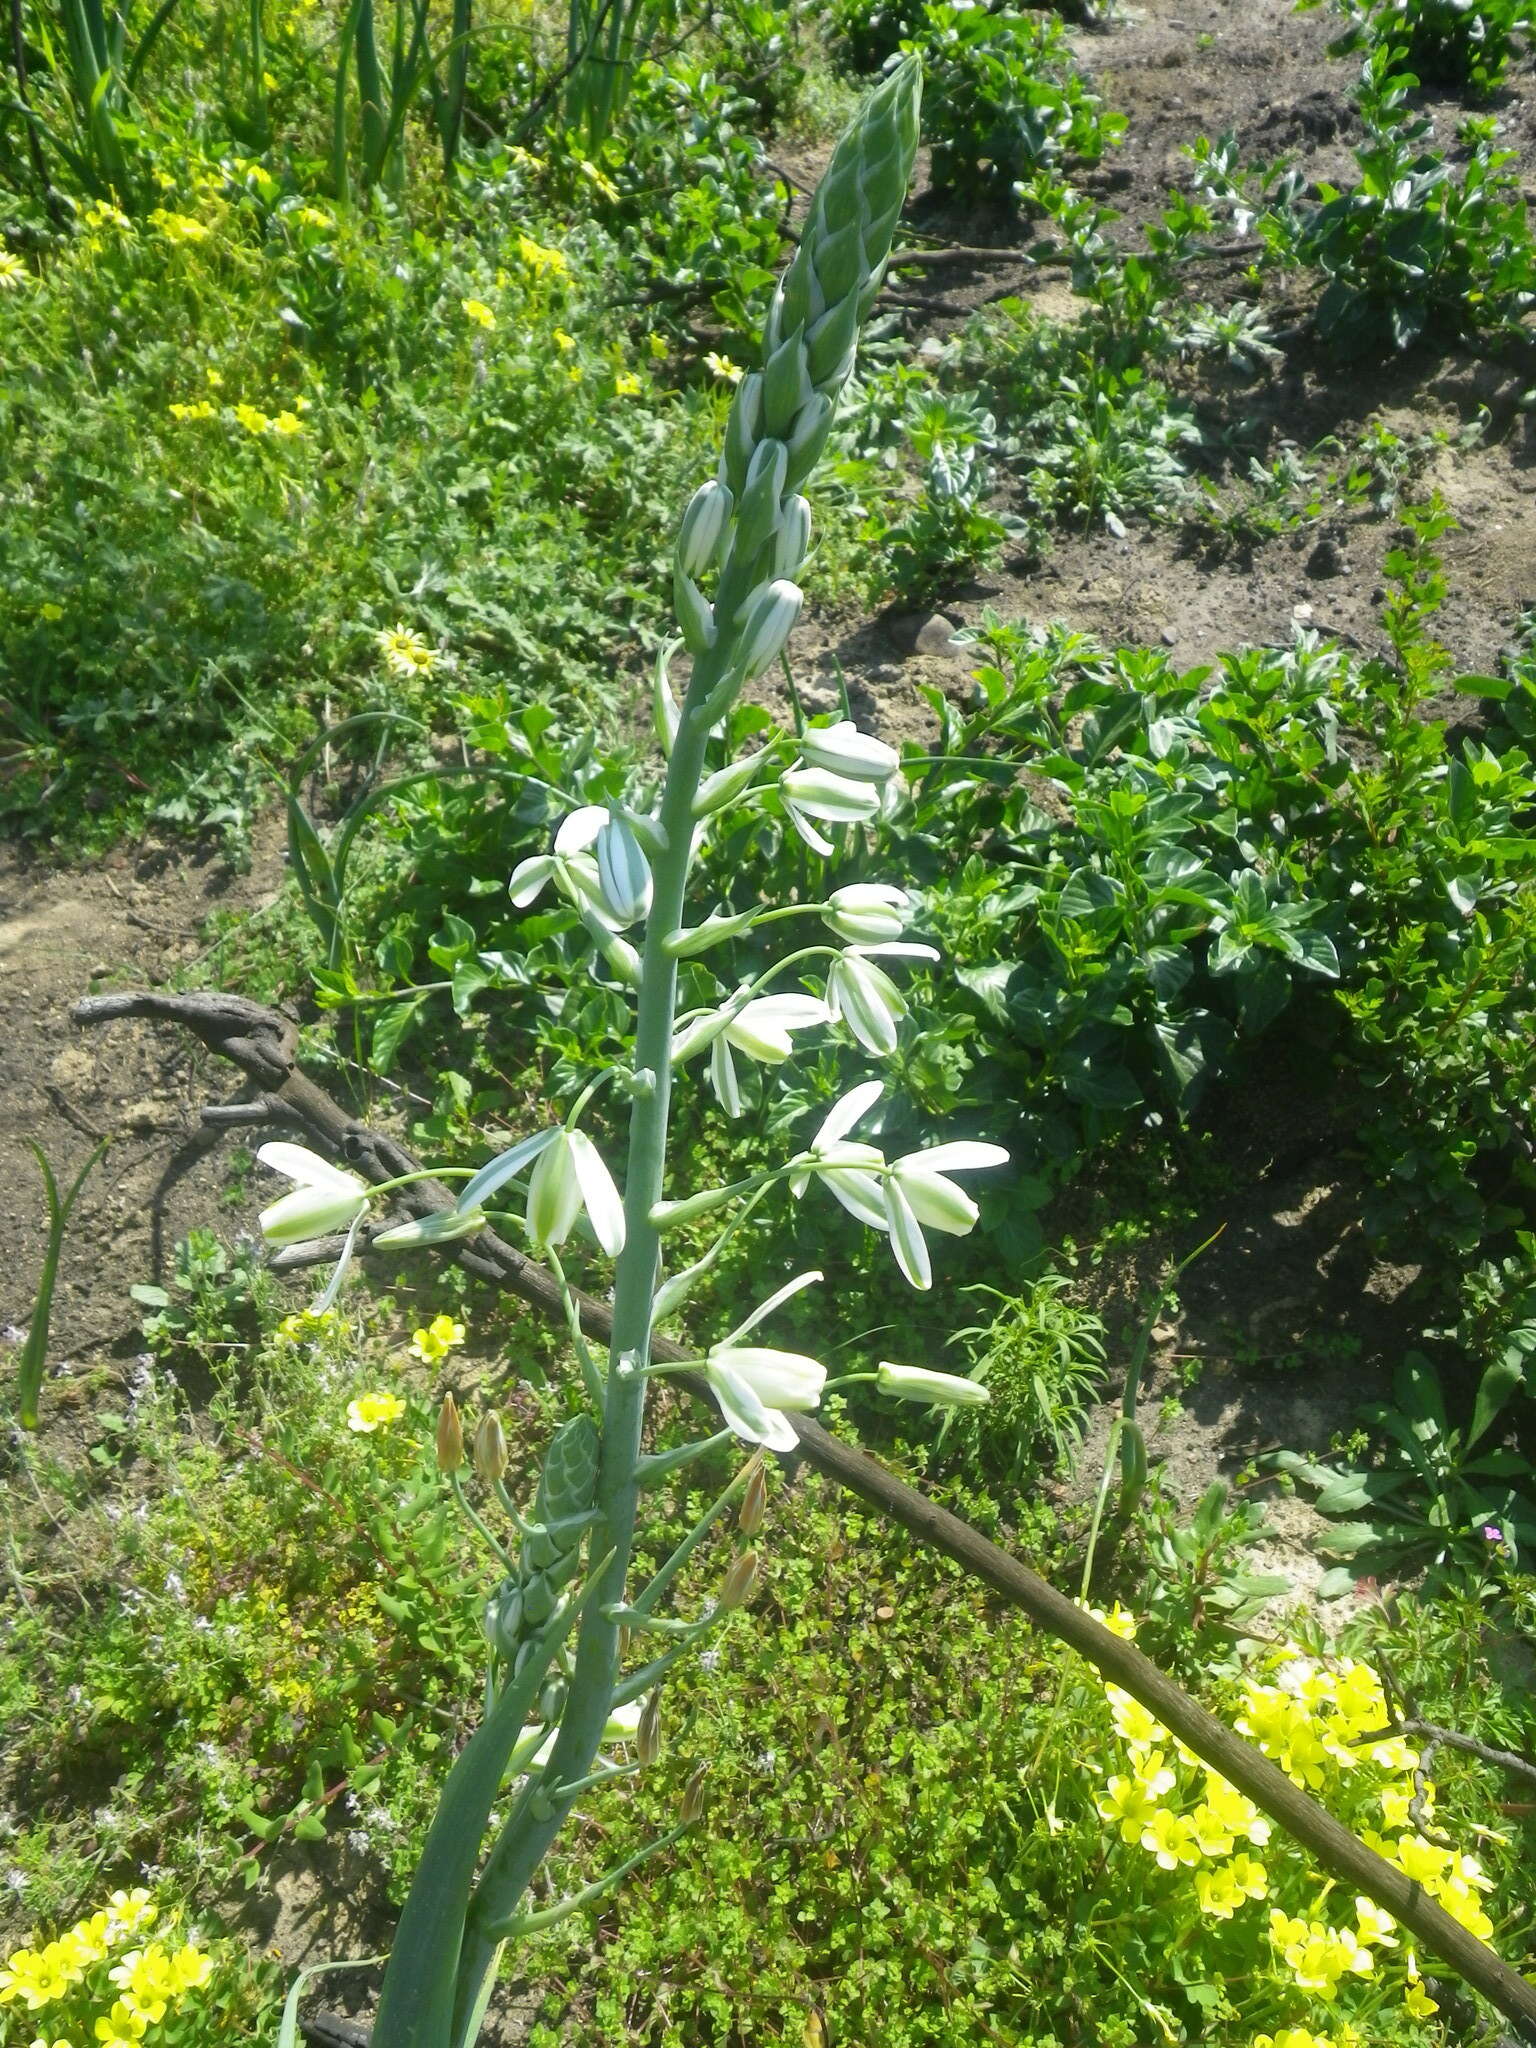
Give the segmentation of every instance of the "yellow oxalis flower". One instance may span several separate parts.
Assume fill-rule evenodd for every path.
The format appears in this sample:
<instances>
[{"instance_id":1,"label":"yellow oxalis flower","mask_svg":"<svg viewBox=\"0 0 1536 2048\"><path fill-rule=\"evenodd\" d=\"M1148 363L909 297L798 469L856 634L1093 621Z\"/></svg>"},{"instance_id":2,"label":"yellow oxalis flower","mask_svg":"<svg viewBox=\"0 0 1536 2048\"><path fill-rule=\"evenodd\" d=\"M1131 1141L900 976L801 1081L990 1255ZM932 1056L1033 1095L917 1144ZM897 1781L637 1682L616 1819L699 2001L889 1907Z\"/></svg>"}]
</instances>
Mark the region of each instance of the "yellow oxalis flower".
<instances>
[{"instance_id":1,"label":"yellow oxalis flower","mask_svg":"<svg viewBox=\"0 0 1536 2048\"><path fill-rule=\"evenodd\" d=\"M184 243L195 243L207 238L211 231L207 224L193 217L158 207L150 213L149 220L168 240Z\"/></svg>"},{"instance_id":2,"label":"yellow oxalis flower","mask_svg":"<svg viewBox=\"0 0 1536 2048\"><path fill-rule=\"evenodd\" d=\"M170 1959L170 1971L176 1991L200 1988L208 1982L213 1975L214 1965L211 1957L192 1940L181 1946Z\"/></svg>"},{"instance_id":3,"label":"yellow oxalis flower","mask_svg":"<svg viewBox=\"0 0 1536 2048\"><path fill-rule=\"evenodd\" d=\"M440 1314L425 1327L414 1331L410 1347L411 1353L424 1363L435 1364L466 1340L466 1327L448 1315Z\"/></svg>"},{"instance_id":4,"label":"yellow oxalis flower","mask_svg":"<svg viewBox=\"0 0 1536 2048\"><path fill-rule=\"evenodd\" d=\"M1201 1852L1191 1822L1185 1817L1162 1807L1153 1814L1141 1837L1141 1845L1155 1856L1161 1867L1172 1870L1183 1864L1195 1864L1201 1860Z\"/></svg>"},{"instance_id":5,"label":"yellow oxalis flower","mask_svg":"<svg viewBox=\"0 0 1536 2048\"><path fill-rule=\"evenodd\" d=\"M1173 1773L1164 1771L1150 1778L1140 1775L1129 1776L1115 1775L1108 1780L1105 1794L1096 1803L1099 1814L1107 1822L1118 1825L1122 1840L1128 1843L1139 1843L1145 1829L1150 1826L1157 1811L1157 1802L1173 1785Z\"/></svg>"},{"instance_id":6,"label":"yellow oxalis flower","mask_svg":"<svg viewBox=\"0 0 1536 2048\"><path fill-rule=\"evenodd\" d=\"M210 401L204 399L181 403L171 403L168 408L170 415L179 421L198 420L206 420L215 416L216 409Z\"/></svg>"},{"instance_id":7,"label":"yellow oxalis flower","mask_svg":"<svg viewBox=\"0 0 1536 2048\"><path fill-rule=\"evenodd\" d=\"M562 251L539 244L527 236L519 234L516 241L517 254L524 265L537 277L551 276L562 277L570 275L570 265Z\"/></svg>"},{"instance_id":8,"label":"yellow oxalis flower","mask_svg":"<svg viewBox=\"0 0 1536 2048\"><path fill-rule=\"evenodd\" d=\"M108 1938L114 1941L151 1925L157 1917L158 1910L145 1887L135 1887L131 1890L116 1890L111 1894L108 1911L109 1924Z\"/></svg>"},{"instance_id":9,"label":"yellow oxalis flower","mask_svg":"<svg viewBox=\"0 0 1536 2048\"><path fill-rule=\"evenodd\" d=\"M1271 1939L1292 1971L1298 1985L1329 2001L1335 1997L1339 1979L1345 1974L1371 1974L1375 1968L1371 1950L1361 1944L1351 1929L1332 1930L1325 1923L1293 1919L1278 1909L1271 1910Z\"/></svg>"},{"instance_id":10,"label":"yellow oxalis flower","mask_svg":"<svg viewBox=\"0 0 1536 2048\"><path fill-rule=\"evenodd\" d=\"M497 323L495 314L492 308L484 302L475 298L464 298L460 304L466 317L474 324L486 330L494 329Z\"/></svg>"},{"instance_id":11,"label":"yellow oxalis flower","mask_svg":"<svg viewBox=\"0 0 1536 2048\"><path fill-rule=\"evenodd\" d=\"M370 1433L394 1423L405 1411L405 1401L385 1391L375 1391L364 1394L350 1402L347 1409L347 1421L349 1429L357 1433Z\"/></svg>"},{"instance_id":12,"label":"yellow oxalis flower","mask_svg":"<svg viewBox=\"0 0 1536 2048\"><path fill-rule=\"evenodd\" d=\"M1129 1694L1116 1686L1111 1685L1104 1687L1116 1731L1131 1749L1146 1748L1167 1738L1167 1732L1150 1712Z\"/></svg>"},{"instance_id":13,"label":"yellow oxalis flower","mask_svg":"<svg viewBox=\"0 0 1536 2048\"><path fill-rule=\"evenodd\" d=\"M94 2035L103 2048L136 2048L147 2029L149 2022L120 1999L112 2007L109 2014L97 2018L94 2025Z\"/></svg>"}]
</instances>

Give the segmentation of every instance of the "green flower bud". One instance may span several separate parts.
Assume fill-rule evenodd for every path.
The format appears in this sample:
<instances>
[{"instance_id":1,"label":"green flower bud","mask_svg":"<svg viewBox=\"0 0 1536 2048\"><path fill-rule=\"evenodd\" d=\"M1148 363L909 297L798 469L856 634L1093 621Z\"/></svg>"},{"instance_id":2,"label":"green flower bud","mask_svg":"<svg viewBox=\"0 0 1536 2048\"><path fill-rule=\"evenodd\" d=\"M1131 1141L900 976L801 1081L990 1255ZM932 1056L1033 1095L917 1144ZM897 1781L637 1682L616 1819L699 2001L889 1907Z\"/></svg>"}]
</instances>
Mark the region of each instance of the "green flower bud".
<instances>
[{"instance_id":1,"label":"green flower bud","mask_svg":"<svg viewBox=\"0 0 1536 2048\"><path fill-rule=\"evenodd\" d=\"M696 579L708 572L718 557L734 504L732 492L717 480L711 479L696 491L684 513L676 546L676 560L687 575Z\"/></svg>"},{"instance_id":2,"label":"green flower bud","mask_svg":"<svg viewBox=\"0 0 1536 2048\"><path fill-rule=\"evenodd\" d=\"M690 652L697 657L706 654L713 646L717 635L713 608L703 595L698 586L680 565L675 565L673 578L674 606L683 639Z\"/></svg>"},{"instance_id":3,"label":"green flower bud","mask_svg":"<svg viewBox=\"0 0 1536 2048\"><path fill-rule=\"evenodd\" d=\"M473 1446L473 1463L477 1476L488 1485L502 1478L507 1468L508 1454L505 1433L499 1416L493 1411L488 1411L482 1416L476 1431Z\"/></svg>"},{"instance_id":4,"label":"green flower bud","mask_svg":"<svg viewBox=\"0 0 1536 2048\"><path fill-rule=\"evenodd\" d=\"M465 1458L465 1448L461 1422L453 1395L450 1391L442 1402L437 1424L435 1445L437 1470L446 1475L455 1473L462 1468Z\"/></svg>"},{"instance_id":5,"label":"green flower bud","mask_svg":"<svg viewBox=\"0 0 1536 2048\"><path fill-rule=\"evenodd\" d=\"M763 588L752 602L743 632L739 666L746 677L751 678L761 674L782 651L798 618L804 596L797 585L785 579L776 579Z\"/></svg>"},{"instance_id":6,"label":"green flower bud","mask_svg":"<svg viewBox=\"0 0 1536 2048\"><path fill-rule=\"evenodd\" d=\"M921 1368L909 1367L882 1361L877 1370L878 1391L906 1400L949 1408L985 1405L991 1399L987 1387L971 1379Z\"/></svg>"}]
</instances>

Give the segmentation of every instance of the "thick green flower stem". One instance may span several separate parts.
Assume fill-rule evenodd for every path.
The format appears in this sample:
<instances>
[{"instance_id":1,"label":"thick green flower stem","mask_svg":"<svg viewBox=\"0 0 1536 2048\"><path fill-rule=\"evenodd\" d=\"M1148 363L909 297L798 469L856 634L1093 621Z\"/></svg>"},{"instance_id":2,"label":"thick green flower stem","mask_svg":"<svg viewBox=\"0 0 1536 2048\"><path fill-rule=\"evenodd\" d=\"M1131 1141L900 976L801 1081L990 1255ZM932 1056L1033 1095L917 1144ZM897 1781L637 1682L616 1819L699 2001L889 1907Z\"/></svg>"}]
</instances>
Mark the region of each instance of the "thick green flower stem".
<instances>
[{"instance_id":1,"label":"thick green flower stem","mask_svg":"<svg viewBox=\"0 0 1536 2048\"><path fill-rule=\"evenodd\" d=\"M660 1237L650 1215L662 1196L671 1090L670 1049L676 1000L677 966L663 942L682 922L692 838L692 805L704 765L709 724L685 712L670 758L660 814L666 849L655 860L637 1017L634 1071L651 1079L636 1091L631 1117L625 1197L626 1243L617 1265L612 1346L606 1392L593 1550L611 1554L581 1628L568 1704L543 1782L559 1788L577 1783L591 1773L618 1681L619 1625L604 1611L622 1608L640 1489L641 1438L654 1297L660 1265ZM514 1920L518 1903L566 1818L570 1803L557 1794L542 1819L529 1809L505 1831L491 1852L464 1929L451 2048L472 2048L503 1943L495 1929ZM699 662L689 693L689 708L718 685L724 649ZM448 2048L448 2044L422 2037L408 2048Z\"/></svg>"}]
</instances>

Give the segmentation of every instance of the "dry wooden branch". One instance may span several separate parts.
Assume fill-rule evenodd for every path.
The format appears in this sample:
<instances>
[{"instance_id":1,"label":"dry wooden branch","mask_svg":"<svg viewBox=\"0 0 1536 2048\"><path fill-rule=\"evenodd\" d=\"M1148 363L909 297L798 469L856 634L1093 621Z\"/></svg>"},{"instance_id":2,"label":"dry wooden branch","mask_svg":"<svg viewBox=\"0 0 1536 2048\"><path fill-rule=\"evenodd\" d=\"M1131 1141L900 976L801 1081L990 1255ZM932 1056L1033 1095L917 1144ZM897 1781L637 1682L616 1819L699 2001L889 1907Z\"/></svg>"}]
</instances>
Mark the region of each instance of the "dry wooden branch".
<instances>
[{"instance_id":1,"label":"dry wooden branch","mask_svg":"<svg viewBox=\"0 0 1536 2048\"><path fill-rule=\"evenodd\" d=\"M1371 1898L1516 2026L1523 2040L1536 2045L1536 1987L1463 1927L1403 1872L1367 1847L1271 1761L1212 1715L1145 1656L977 1530L898 1480L867 1453L836 1438L808 1416L795 1416L805 1462L940 1552L1089 1661L1102 1676L1136 1698L1186 1746L1281 1825L1340 1883ZM71 1012L76 1023L90 1026L123 1017L178 1022L258 1084L282 1122L301 1121L313 1137L374 1183L421 1169L402 1147L358 1122L297 1068L297 1029L290 1020L247 1000L227 995L124 992L82 999ZM553 1276L488 1230L447 1248L466 1269L517 1295L563 1326L566 1315ZM445 1186L427 1180L395 1192L396 1207L417 1215L452 1206ZM600 1343L612 1333L607 1305L584 1295L577 1297L583 1329ZM696 1375L679 1375L675 1381L707 1401L708 1385ZM684 1357L680 1348L658 1337L653 1348L658 1360ZM322 1255L298 1249L278 1262L288 1267Z\"/></svg>"}]
</instances>

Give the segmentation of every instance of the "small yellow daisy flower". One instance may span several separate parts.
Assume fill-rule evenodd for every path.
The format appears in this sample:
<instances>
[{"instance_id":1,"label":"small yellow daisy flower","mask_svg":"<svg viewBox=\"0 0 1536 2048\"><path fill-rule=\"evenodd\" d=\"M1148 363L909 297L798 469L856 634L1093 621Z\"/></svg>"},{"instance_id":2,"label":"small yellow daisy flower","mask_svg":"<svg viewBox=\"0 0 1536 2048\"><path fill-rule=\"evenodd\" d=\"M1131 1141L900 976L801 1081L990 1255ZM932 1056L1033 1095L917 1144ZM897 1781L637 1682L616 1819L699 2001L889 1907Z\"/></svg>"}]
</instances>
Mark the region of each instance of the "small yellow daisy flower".
<instances>
[{"instance_id":1,"label":"small yellow daisy flower","mask_svg":"<svg viewBox=\"0 0 1536 2048\"><path fill-rule=\"evenodd\" d=\"M394 628L376 633L375 639L389 669L397 676L407 678L430 673L436 664L436 657L432 650L418 635L402 624L397 624Z\"/></svg>"},{"instance_id":2,"label":"small yellow daisy flower","mask_svg":"<svg viewBox=\"0 0 1536 2048\"><path fill-rule=\"evenodd\" d=\"M16 290L26 281L27 274L25 267L18 259L7 252L0 251L0 290Z\"/></svg>"},{"instance_id":3,"label":"small yellow daisy flower","mask_svg":"<svg viewBox=\"0 0 1536 2048\"><path fill-rule=\"evenodd\" d=\"M744 374L743 369L728 357L715 351L708 351L705 357L705 365L717 379L735 385L740 383Z\"/></svg>"}]
</instances>

